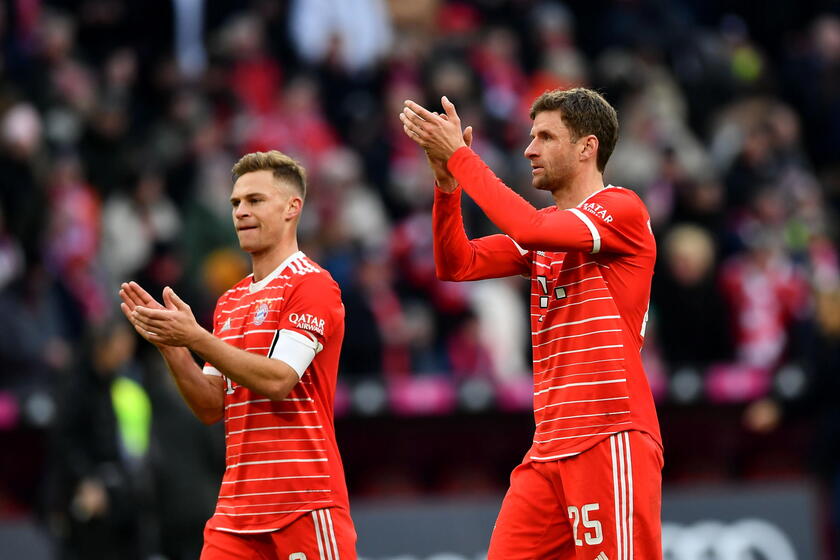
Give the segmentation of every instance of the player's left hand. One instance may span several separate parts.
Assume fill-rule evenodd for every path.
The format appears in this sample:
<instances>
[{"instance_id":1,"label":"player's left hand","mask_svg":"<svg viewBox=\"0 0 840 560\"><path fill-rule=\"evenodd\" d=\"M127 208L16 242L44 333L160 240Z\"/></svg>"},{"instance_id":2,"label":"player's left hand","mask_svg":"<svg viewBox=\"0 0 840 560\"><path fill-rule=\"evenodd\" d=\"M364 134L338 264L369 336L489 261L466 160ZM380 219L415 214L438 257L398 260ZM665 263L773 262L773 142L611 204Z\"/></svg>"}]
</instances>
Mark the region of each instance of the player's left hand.
<instances>
[{"instance_id":1,"label":"player's left hand","mask_svg":"<svg viewBox=\"0 0 840 560\"><path fill-rule=\"evenodd\" d=\"M132 312L132 316L137 326L145 331L150 341L171 346L182 346L189 347L198 340L203 330L196 320L190 308L169 286L163 289L163 302L165 307L156 309L144 306L136 306Z\"/></svg>"},{"instance_id":2,"label":"player's left hand","mask_svg":"<svg viewBox=\"0 0 840 560\"><path fill-rule=\"evenodd\" d=\"M406 134L423 148L431 160L447 161L456 150L466 145L460 119L454 105L443 95L441 102L447 118L434 114L412 100L406 100L404 109L400 116Z\"/></svg>"}]
</instances>

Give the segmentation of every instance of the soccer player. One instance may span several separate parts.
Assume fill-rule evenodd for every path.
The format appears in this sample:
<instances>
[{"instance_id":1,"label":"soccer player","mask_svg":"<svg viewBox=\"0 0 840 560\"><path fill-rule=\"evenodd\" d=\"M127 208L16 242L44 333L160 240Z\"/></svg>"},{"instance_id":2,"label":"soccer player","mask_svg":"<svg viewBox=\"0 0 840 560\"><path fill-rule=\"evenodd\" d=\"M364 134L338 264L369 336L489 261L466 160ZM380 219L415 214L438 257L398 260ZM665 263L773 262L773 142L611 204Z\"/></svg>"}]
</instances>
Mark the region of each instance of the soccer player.
<instances>
[{"instance_id":1,"label":"soccer player","mask_svg":"<svg viewBox=\"0 0 840 560\"><path fill-rule=\"evenodd\" d=\"M623 188L603 184L603 171L618 138L617 112L596 92L582 88L545 92L531 105L532 139L524 154L532 165L532 186L551 193L556 205L539 211L504 185L469 147L471 128L463 132L454 105L443 97L444 116L431 112L409 100L400 116L406 134L424 148L436 178L433 218L436 267L439 279L461 281L516 275L531 277L530 310L533 352L535 436L529 452L514 471L490 543L489 560L548 559L608 560L661 559L660 517L662 448L653 400L640 360L655 257L655 244L645 206L636 194ZM505 234L469 240L464 231L459 205L463 189Z\"/></svg>"},{"instance_id":2,"label":"soccer player","mask_svg":"<svg viewBox=\"0 0 840 560\"><path fill-rule=\"evenodd\" d=\"M344 310L338 287L330 274L298 250L296 231L306 192L305 172L297 162L277 151L246 154L233 166L232 215L241 248L250 254L254 272L218 298L212 334L198 325L189 307L168 287L163 290L163 306L134 282L121 285L122 310L140 335L159 348L185 401L199 419L208 424L224 419L226 442L226 467L215 513L206 525L201 559L354 560L356 535L350 514L343 470L333 427L333 407L339 355L344 333ZM190 350L207 360L202 370L193 360Z\"/></svg>"}]
</instances>

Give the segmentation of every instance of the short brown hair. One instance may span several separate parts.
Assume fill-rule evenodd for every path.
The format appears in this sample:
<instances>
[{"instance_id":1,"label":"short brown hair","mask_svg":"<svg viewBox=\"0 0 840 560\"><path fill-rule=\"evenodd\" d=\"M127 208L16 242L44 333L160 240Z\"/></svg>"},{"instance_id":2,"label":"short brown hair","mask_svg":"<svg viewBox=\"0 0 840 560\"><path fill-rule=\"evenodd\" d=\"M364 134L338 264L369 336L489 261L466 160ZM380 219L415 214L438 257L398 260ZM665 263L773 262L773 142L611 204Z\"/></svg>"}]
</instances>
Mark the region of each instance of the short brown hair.
<instances>
[{"instance_id":1,"label":"short brown hair","mask_svg":"<svg viewBox=\"0 0 840 560\"><path fill-rule=\"evenodd\" d=\"M274 178L290 185L297 190L302 199L306 197L306 172L302 165L291 157L276 150L265 152L255 152L243 155L231 170L234 184L243 174L265 170L272 171Z\"/></svg>"},{"instance_id":2,"label":"short brown hair","mask_svg":"<svg viewBox=\"0 0 840 560\"><path fill-rule=\"evenodd\" d=\"M585 88L575 88L567 90L558 89L545 92L536 99L531 106L530 117L533 121L538 113L548 111L560 111L562 120L573 135L572 141L576 141L581 137L592 134L598 139L599 143L597 158L597 166L599 171L603 172L617 142L619 126L616 111L599 92Z\"/></svg>"}]
</instances>

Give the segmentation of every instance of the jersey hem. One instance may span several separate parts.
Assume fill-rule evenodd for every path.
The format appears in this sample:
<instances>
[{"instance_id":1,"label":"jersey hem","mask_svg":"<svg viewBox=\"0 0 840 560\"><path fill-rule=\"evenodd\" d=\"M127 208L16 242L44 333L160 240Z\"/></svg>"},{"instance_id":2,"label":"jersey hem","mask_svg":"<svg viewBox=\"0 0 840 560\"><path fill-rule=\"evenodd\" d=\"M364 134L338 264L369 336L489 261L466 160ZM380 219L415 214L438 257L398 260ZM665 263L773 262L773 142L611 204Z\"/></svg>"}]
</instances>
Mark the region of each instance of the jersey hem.
<instances>
[{"instance_id":1,"label":"jersey hem","mask_svg":"<svg viewBox=\"0 0 840 560\"><path fill-rule=\"evenodd\" d=\"M560 453L545 457L531 454L530 449L527 455L527 460L535 462L550 462L568 459L586 452L612 436L623 433L635 431L647 434L657 443L661 450L664 450L659 433L643 427L634 426L629 428L606 434L601 437L588 440L585 448L575 451L571 451L567 453Z\"/></svg>"}]
</instances>

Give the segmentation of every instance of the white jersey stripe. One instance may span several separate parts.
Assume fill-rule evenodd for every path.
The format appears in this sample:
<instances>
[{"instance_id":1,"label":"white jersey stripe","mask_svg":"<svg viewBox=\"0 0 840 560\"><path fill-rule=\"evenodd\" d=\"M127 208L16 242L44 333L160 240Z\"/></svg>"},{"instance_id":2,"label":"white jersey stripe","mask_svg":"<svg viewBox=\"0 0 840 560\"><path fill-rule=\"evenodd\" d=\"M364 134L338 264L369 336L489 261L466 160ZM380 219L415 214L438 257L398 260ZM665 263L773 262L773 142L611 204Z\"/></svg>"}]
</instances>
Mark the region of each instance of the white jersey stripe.
<instances>
[{"instance_id":1,"label":"white jersey stripe","mask_svg":"<svg viewBox=\"0 0 840 560\"><path fill-rule=\"evenodd\" d=\"M218 496L219 499L230 499L242 497L253 496L270 495L283 494L306 493L311 493L330 492L330 489L305 489L303 490L277 491L270 492L252 493L237 494L235 495Z\"/></svg>"},{"instance_id":2,"label":"white jersey stripe","mask_svg":"<svg viewBox=\"0 0 840 560\"><path fill-rule=\"evenodd\" d=\"M329 460L326 458L316 458L312 459L285 459L261 461L242 462L234 464L227 466L227 469L235 468L246 465L266 464L289 463L297 463L320 462L326 462Z\"/></svg>"},{"instance_id":3,"label":"white jersey stripe","mask_svg":"<svg viewBox=\"0 0 840 560\"><path fill-rule=\"evenodd\" d=\"M217 505L217 508L233 509L234 510L244 508L254 508L274 506L320 503L329 503L329 500L321 500L314 502L307 500L303 501L296 501L288 502L251 504L233 505Z\"/></svg>"},{"instance_id":4,"label":"white jersey stripe","mask_svg":"<svg viewBox=\"0 0 840 560\"><path fill-rule=\"evenodd\" d=\"M279 453L290 453L294 452L303 453L323 453L327 451L324 449L294 449L290 450L286 449L281 449L279 450L268 450L249 452L245 452L234 455L231 456L231 460L237 458L242 457L248 455L259 455Z\"/></svg>"},{"instance_id":5,"label":"white jersey stripe","mask_svg":"<svg viewBox=\"0 0 840 560\"><path fill-rule=\"evenodd\" d=\"M577 376L584 376L605 374L609 373L622 372L626 370L620 369L616 370L604 370L592 372L585 372L570 374L566 374L559 376L543 380L539 382L535 383L535 385L545 384L546 383Z\"/></svg>"},{"instance_id":6,"label":"white jersey stripe","mask_svg":"<svg viewBox=\"0 0 840 560\"><path fill-rule=\"evenodd\" d=\"M553 460L575 456L580 454L580 452L574 452L570 453L544 457L538 456L530 456L531 459L544 461Z\"/></svg>"},{"instance_id":7,"label":"white jersey stripe","mask_svg":"<svg viewBox=\"0 0 840 560\"><path fill-rule=\"evenodd\" d=\"M297 509L295 510L276 511L264 512L238 513L229 513L216 511L214 515L233 516L246 516L269 515L277 514L300 513L305 513L311 510L304 509ZM309 503L329 503L329 500L325 501L311 502ZM267 531L258 531L261 532L269 532Z\"/></svg>"},{"instance_id":8,"label":"white jersey stripe","mask_svg":"<svg viewBox=\"0 0 840 560\"><path fill-rule=\"evenodd\" d=\"M601 416L606 416L622 414L628 414L631 412L628 410L624 411L611 411L607 412L578 415L569 416L553 418L542 421L536 424L536 426L552 422L557 421L568 419L588 417ZM570 429L577 429L575 428L567 428Z\"/></svg>"},{"instance_id":9,"label":"white jersey stripe","mask_svg":"<svg viewBox=\"0 0 840 560\"><path fill-rule=\"evenodd\" d=\"M224 481L220 484L236 484L244 482L258 482L267 481L282 480L299 479L322 478L330 478L330 475L302 475L300 476L288 476L274 477L262 478L242 479L230 481Z\"/></svg>"},{"instance_id":10,"label":"white jersey stripe","mask_svg":"<svg viewBox=\"0 0 840 560\"><path fill-rule=\"evenodd\" d=\"M251 428L235 431L229 432L226 437L246 432L257 431L261 431L275 429L320 429L323 427L319 425L317 426L273 426L257 428Z\"/></svg>"},{"instance_id":11,"label":"white jersey stripe","mask_svg":"<svg viewBox=\"0 0 840 560\"><path fill-rule=\"evenodd\" d=\"M618 344L616 345L612 345L598 346L579 349L564 351L552 354L540 359L534 359L533 362L534 364L548 360L557 356L590 351L607 349L614 348L623 348L623 344Z\"/></svg>"},{"instance_id":12,"label":"white jersey stripe","mask_svg":"<svg viewBox=\"0 0 840 560\"><path fill-rule=\"evenodd\" d=\"M570 401L551 404L535 409L535 412L539 412L545 409L569 404L573 404L595 402L609 401L616 400L624 400L629 399L629 396L622 396L620 397L616 397L597 399Z\"/></svg>"},{"instance_id":13,"label":"white jersey stripe","mask_svg":"<svg viewBox=\"0 0 840 560\"><path fill-rule=\"evenodd\" d=\"M279 411L257 412L236 416L228 417L225 421L250 417L263 415L284 414L317 414L317 411L311 410L313 411Z\"/></svg>"},{"instance_id":14,"label":"white jersey stripe","mask_svg":"<svg viewBox=\"0 0 840 560\"><path fill-rule=\"evenodd\" d=\"M586 437L595 436L605 435L609 435L617 433L617 431L612 431L608 432L603 432L583 434L571 436L567 436L549 439L547 440L534 440L534 443L538 443L540 444L547 443L555 441L571 439Z\"/></svg>"},{"instance_id":15,"label":"white jersey stripe","mask_svg":"<svg viewBox=\"0 0 840 560\"><path fill-rule=\"evenodd\" d=\"M576 208L573 208L569 210L580 219L586 225L590 232L592 237L593 243L591 254L595 254L599 253L601 246L601 239L600 234L591 219L580 210Z\"/></svg>"},{"instance_id":16,"label":"white jersey stripe","mask_svg":"<svg viewBox=\"0 0 840 560\"><path fill-rule=\"evenodd\" d=\"M537 373L541 375L554 370L562 368L583 365L587 365L596 363L600 363L616 361L622 361L624 358L611 358L613 359L597 360L593 361L581 362L569 364L561 364L535 373Z\"/></svg>"},{"instance_id":17,"label":"white jersey stripe","mask_svg":"<svg viewBox=\"0 0 840 560\"><path fill-rule=\"evenodd\" d=\"M584 382L572 383L550 387L539 391L534 393L535 397L550 391L566 389L571 387L584 386L598 385L625 382L627 378L621 378L617 379L607 380L602 381Z\"/></svg>"},{"instance_id":18,"label":"white jersey stripe","mask_svg":"<svg viewBox=\"0 0 840 560\"><path fill-rule=\"evenodd\" d=\"M594 321L612 319L621 319L620 315L610 315L604 316L593 317L581 320L558 324L552 326L542 330L534 332L532 331L531 335L536 335L544 333L554 329L563 327L576 325L583 324Z\"/></svg>"},{"instance_id":19,"label":"white jersey stripe","mask_svg":"<svg viewBox=\"0 0 840 560\"><path fill-rule=\"evenodd\" d=\"M252 445L256 444L267 443L275 443L296 442L325 441L325 438L310 438L306 439L300 438L296 438L294 439L279 439L267 440L247 441L236 443L228 443L227 446L228 448L236 446Z\"/></svg>"},{"instance_id":20,"label":"white jersey stripe","mask_svg":"<svg viewBox=\"0 0 840 560\"><path fill-rule=\"evenodd\" d=\"M572 427L560 428L552 430L540 431L538 435L544 435L560 431L576 430L581 429L585 429L608 426L613 427L618 426L624 424L628 424L632 422L628 420L620 422L603 424L589 425L585 425ZM618 413L604 413L607 414L620 414ZM597 415L591 415L594 416L599 416Z\"/></svg>"},{"instance_id":21,"label":"white jersey stripe","mask_svg":"<svg viewBox=\"0 0 840 560\"><path fill-rule=\"evenodd\" d=\"M231 408L245 405L254 403L271 402L271 399L261 399L251 400L233 404L227 405L227 408Z\"/></svg>"},{"instance_id":22,"label":"white jersey stripe","mask_svg":"<svg viewBox=\"0 0 840 560\"><path fill-rule=\"evenodd\" d=\"M569 303L562 305L549 309L549 311L554 311L560 309L564 309L570 307L581 305L591 302L595 301L608 300L613 300L612 296L608 296L606 297L592 298L580 301L580 302Z\"/></svg>"}]
</instances>

